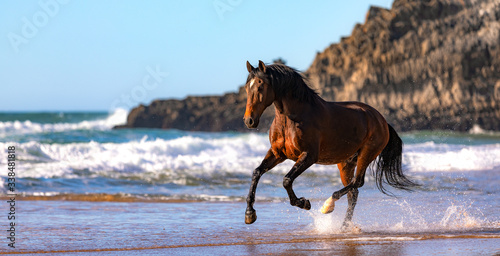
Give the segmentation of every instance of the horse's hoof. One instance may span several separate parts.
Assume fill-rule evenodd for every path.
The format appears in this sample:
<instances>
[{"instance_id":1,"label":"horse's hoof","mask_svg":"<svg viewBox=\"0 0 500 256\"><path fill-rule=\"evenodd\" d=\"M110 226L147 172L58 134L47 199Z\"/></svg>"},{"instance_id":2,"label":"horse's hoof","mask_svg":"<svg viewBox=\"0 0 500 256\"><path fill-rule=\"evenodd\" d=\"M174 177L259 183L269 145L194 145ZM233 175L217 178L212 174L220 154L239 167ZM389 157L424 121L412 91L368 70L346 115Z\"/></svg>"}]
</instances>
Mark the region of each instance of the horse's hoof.
<instances>
[{"instance_id":1,"label":"horse's hoof","mask_svg":"<svg viewBox=\"0 0 500 256\"><path fill-rule=\"evenodd\" d=\"M298 199L300 203L299 203L298 207L306 210L310 210L311 209L311 205L309 200L308 200L303 197L299 198L301 199Z\"/></svg>"},{"instance_id":2,"label":"horse's hoof","mask_svg":"<svg viewBox=\"0 0 500 256\"><path fill-rule=\"evenodd\" d=\"M311 204L309 200L305 200L304 208L302 209L309 210L311 209Z\"/></svg>"},{"instance_id":3,"label":"horse's hoof","mask_svg":"<svg viewBox=\"0 0 500 256\"><path fill-rule=\"evenodd\" d=\"M255 210L251 211L246 211L245 218L245 223L247 224L251 224L255 222L257 218L257 216Z\"/></svg>"},{"instance_id":4,"label":"horse's hoof","mask_svg":"<svg viewBox=\"0 0 500 256\"><path fill-rule=\"evenodd\" d=\"M337 201L337 200L330 197L325 202L320 211L322 212L320 213L327 214L333 212L333 211L335 207L335 201Z\"/></svg>"}]
</instances>

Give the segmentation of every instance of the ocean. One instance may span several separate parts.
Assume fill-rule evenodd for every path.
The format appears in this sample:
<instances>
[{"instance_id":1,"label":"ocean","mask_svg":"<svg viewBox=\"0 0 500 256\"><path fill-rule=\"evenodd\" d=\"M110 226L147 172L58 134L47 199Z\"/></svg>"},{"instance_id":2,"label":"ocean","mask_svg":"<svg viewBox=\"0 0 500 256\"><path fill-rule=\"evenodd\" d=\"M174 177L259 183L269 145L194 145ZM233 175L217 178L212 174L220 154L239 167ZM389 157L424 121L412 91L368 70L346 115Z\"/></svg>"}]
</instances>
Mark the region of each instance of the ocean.
<instances>
[{"instance_id":1,"label":"ocean","mask_svg":"<svg viewBox=\"0 0 500 256\"><path fill-rule=\"evenodd\" d=\"M15 186L18 200L26 200L18 212L21 229L18 234L19 250L26 252L59 250L76 251L89 247L79 240L85 238L87 225L93 220L82 216L86 223L75 227L82 230L72 241L71 234L56 236L51 244L32 234L43 232L34 227L40 225L48 229L53 225L65 230L67 218L99 205L116 214L120 205L139 212L149 209L151 224L142 218L141 223L153 229L159 225L161 234L175 231L176 235L167 239L140 242L137 248L148 249L169 248L176 249L193 246L235 245L246 246L251 235L258 233L280 244L286 244L296 239L297 243L322 242L331 238L367 243L371 241L394 242L452 238L485 240L483 249L490 253L500 251L500 133L484 131L477 127L470 133L459 133L448 131L424 131L400 133L404 142L403 165L406 174L422 186L412 192L391 190L397 197L390 197L378 192L369 169L364 187L360 188L359 200L354 215L355 229L347 235L340 228L346 210L346 198L341 199L334 213L327 215L318 213L322 203L335 191L342 187L337 166L314 165L295 181L294 188L299 197L303 196L311 200L312 210L305 211L289 205L286 192L282 187L282 178L294 163L288 160L265 174L259 183L255 206L259 217L254 225L244 225L245 198L248 192L252 171L259 164L270 146L267 134L227 132L213 133L150 129L127 129L113 130L112 126L125 123L127 110L118 109L114 113L80 112L20 113L0 113L0 166L2 166L0 189L5 198L8 192L8 148L15 146ZM93 244L99 249L130 248L126 233L121 235L118 244ZM109 228L104 234L111 239L119 233L113 225L104 221L102 214L97 214L96 219L100 226ZM191 227L179 232L174 226L189 222ZM53 201L51 211L45 207L48 201ZM39 216L60 216L56 220ZM165 219L153 217L170 213ZM272 235L281 232L282 236L278 239ZM215 234L216 240L205 239ZM248 232L248 236L239 236L241 232ZM282 253L283 246L274 249ZM160 213L153 209L163 209Z\"/></svg>"}]
</instances>

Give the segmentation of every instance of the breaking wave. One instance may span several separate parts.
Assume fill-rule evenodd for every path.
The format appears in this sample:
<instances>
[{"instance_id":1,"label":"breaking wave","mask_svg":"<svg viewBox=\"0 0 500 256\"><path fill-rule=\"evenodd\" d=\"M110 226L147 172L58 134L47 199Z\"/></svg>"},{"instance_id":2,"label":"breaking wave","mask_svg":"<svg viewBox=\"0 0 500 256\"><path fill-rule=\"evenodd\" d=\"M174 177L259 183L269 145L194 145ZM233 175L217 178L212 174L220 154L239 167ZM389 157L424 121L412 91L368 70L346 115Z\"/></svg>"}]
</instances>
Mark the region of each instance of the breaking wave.
<instances>
[{"instance_id":1,"label":"breaking wave","mask_svg":"<svg viewBox=\"0 0 500 256\"><path fill-rule=\"evenodd\" d=\"M0 138L3 138L14 135L18 135L40 133L49 133L76 130L110 130L113 126L125 123L127 115L127 110L123 109L117 109L107 117L93 120L84 120L77 122L35 122L31 120L27 120L21 121L17 120L0 122ZM64 114L61 112L61 118L64 119Z\"/></svg>"},{"instance_id":2,"label":"breaking wave","mask_svg":"<svg viewBox=\"0 0 500 256\"><path fill-rule=\"evenodd\" d=\"M58 177L75 178L82 174L126 177L130 176L139 177L145 175L149 177L165 175L174 179L191 175L209 177L216 175L250 175L251 171L258 165L269 148L269 143L267 135L257 134L234 134L216 137L185 133L171 139L143 136L142 138L122 143L101 143L93 141L82 143L69 143L65 144L45 143L34 141L16 144L18 161L24 170L18 174L22 177L45 178ZM407 170L413 172L450 171L471 171L490 170L500 167L500 144L476 145L462 145L440 144L432 142L405 145L403 162ZM322 173L327 172L339 173L335 166L314 165L308 172ZM288 161L275 168L274 172L284 173L292 167L292 162ZM103 121L94 121L93 127L109 127L112 122L108 119ZM6 163L5 152L0 152L0 163ZM0 143L0 147L5 148L13 143ZM84 123L74 124L75 128L84 126ZM52 129L58 129L56 125L52 125Z\"/></svg>"}]
</instances>

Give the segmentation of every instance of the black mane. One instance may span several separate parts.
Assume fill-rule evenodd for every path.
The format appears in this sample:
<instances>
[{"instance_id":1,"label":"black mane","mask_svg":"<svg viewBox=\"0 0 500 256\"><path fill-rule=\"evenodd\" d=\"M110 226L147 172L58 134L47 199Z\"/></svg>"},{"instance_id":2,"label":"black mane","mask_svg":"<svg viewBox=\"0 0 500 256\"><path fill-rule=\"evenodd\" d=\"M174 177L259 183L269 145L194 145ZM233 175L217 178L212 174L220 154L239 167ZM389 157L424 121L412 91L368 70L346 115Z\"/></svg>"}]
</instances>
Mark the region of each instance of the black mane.
<instances>
[{"instance_id":1,"label":"black mane","mask_svg":"<svg viewBox=\"0 0 500 256\"><path fill-rule=\"evenodd\" d=\"M296 99L303 102L314 103L316 98L319 97L317 93L307 85L306 80L298 71L292 68L282 64L273 64L266 66L266 71L265 75L257 68L253 70L248 77L247 83L255 76L263 78L263 77L267 77L270 84L273 88L275 92L276 98L281 98L287 96L287 94L291 93L291 96Z\"/></svg>"}]
</instances>

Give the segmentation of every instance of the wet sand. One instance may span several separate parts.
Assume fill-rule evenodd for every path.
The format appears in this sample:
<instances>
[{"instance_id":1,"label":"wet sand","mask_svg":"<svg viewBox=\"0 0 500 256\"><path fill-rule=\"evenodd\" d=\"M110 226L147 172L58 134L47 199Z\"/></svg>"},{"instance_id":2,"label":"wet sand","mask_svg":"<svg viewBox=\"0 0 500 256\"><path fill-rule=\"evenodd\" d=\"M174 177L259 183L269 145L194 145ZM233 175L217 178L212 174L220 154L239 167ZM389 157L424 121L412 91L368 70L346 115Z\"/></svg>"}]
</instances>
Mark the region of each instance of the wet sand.
<instances>
[{"instance_id":1,"label":"wet sand","mask_svg":"<svg viewBox=\"0 0 500 256\"><path fill-rule=\"evenodd\" d=\"M49 200L26 200L34 198L23 198L16 203L16 248L9 248L7 238L1 239L0 254L31 254L35 253L93 255L135 255L139 253L143 255L264 255L268 254L297 255L492 255L500 253L500 225L495 222L447 230L432 230L413 228L408 231L402 230L391 230L398 222L392 223L390 215L386 224L364 224L376 221L362 213L364 209L360 207L357 220L360 224L348 232L340 232L338 223L342 218L343 212L331 217L319 215L319 207L322 202L314 202L312 212L308 212L291 207L285 202L260 202L257 208L258 220L254 225L247 225L243 222L245 202L151 202L100 200L81 201ZM1 225L7 227L7 217ZM345 211L340 207L339 211Z\"/></svg>"}]
</instances>

